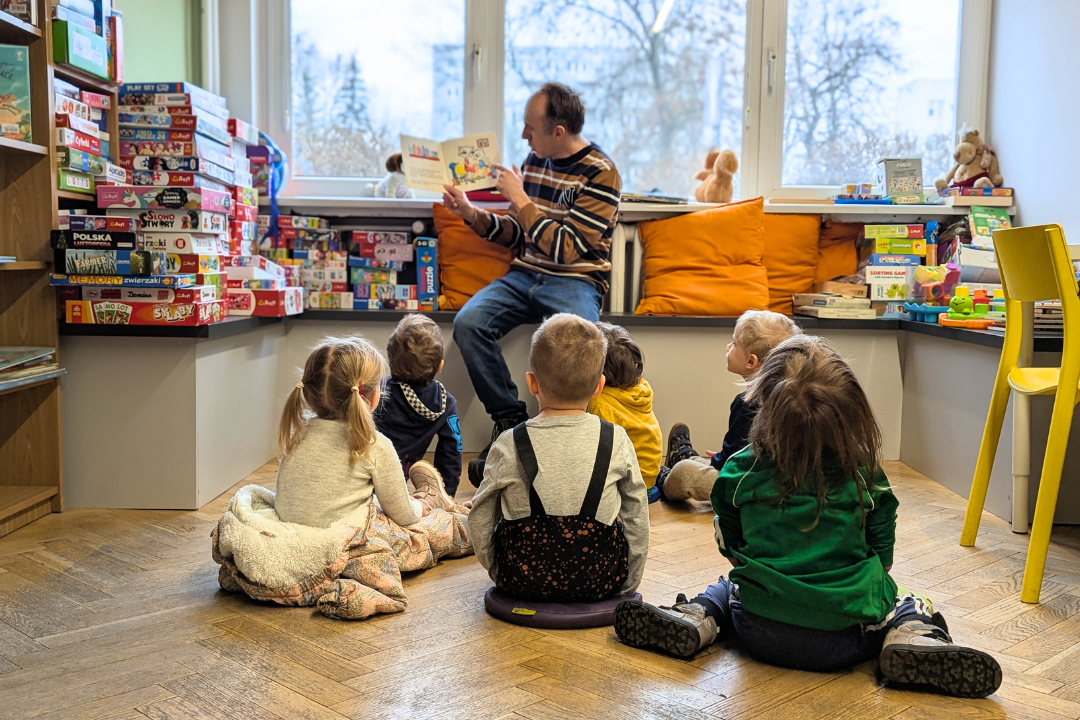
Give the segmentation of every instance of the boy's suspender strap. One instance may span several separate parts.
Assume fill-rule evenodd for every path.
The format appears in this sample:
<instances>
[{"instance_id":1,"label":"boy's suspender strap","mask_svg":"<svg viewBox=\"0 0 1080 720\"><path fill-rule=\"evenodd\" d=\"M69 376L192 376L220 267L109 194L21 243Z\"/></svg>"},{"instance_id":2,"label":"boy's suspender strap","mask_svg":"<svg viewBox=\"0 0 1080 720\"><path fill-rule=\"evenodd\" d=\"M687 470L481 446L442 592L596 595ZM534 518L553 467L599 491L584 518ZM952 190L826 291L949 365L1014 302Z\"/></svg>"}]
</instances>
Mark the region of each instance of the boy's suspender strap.
<instances>
[{"instance_id":1,"label":"boy's suspender strap","mask_svg":"<svg viewBox=\"0 0 1080 720\"><path fill-rule=\"evenodd\" d=\"M601 419L600 436L597 453L589 486L579 514L582 516L594 519L605 487L613 449L614 426L610 422Z\"/></svg>"},{"instance_id":2,"label":"boy's suspender strap","mask_svg":"<svg viewBox=\"0 0 1080 720\"><path fill-rule=\"evenodd\" d=\"M529 437L526 425L524 422L514 427L513 436L518 459L525 472L529 488L531 516L546 516L546 511L534 487L534 483L538 474L538 466L534 450Z\"/></svg>"}]
</instances>

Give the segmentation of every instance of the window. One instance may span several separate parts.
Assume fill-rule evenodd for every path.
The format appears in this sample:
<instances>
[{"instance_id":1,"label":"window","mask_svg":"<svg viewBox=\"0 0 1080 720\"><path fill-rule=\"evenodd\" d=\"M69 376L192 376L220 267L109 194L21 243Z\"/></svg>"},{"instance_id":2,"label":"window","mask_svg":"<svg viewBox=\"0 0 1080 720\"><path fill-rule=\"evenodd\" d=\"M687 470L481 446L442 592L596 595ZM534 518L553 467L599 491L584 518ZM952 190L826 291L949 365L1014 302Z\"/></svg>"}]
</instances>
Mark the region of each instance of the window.
<instances>
[{"instance_id":1,"label":"window","mask_svg":"<svg viewBox=\"0 0 1080 720\"><path fill-rule=\"evenodd\" d=\"M558 80L580 90L587 107L584 135L611 155L621 172L624 190L641 193L656 190L666 194L686 195L692 191L706 154L712 148L730 148L740 153L742 138L743 78L745 51L745 0L723 0L644 3L634 0L506 0L504 158L519 164L529 151L521 136L524 107L531 94L546 81Z\"/></svg>"},{"instance_id":2,"label":"window","mask_svg":"<svg viewBox=\"0 0 1080 720\"><path fill-rule=\"evenodd\" d=\"M737 196L798 197L828 195L840 183L868 181L879 156L921 156L926 183L947 172L959 124L984 125L991 16L987 0L496 0L267 0L256 4L266 71L256 119L289 153L292 176L285 195L366 195L404 133L441 140L491 129L499 134L501 160L520 164L529 150L520 137L525 100L545 81L562 81L580 90L588 108L584 133L616 160L626 191L688 195L709 149L731 148L740 156ZM244 29L222 26L223 43Z\"/></svg>"},{"instance_id":3,"label":"window","mask_svg":"<svg viewBox=\"0 0 1080 720\"><path fill-rule=\"evenodd\" d=\"M922 157L925 184L947 173L955 140L960 0L888 0L854 3L841 0L787 0L786 93L784 108L783 185L828 185L868 181L875 162L880 157Z\"/></svg>"},{"instance_id":4,"label":"window","mask_svg":"<svg viewBox=\"0 0 1080 720\"><path fill-rule=\"evenodd\" d=\"M291 99L293 176L306 177L380 177L386 173L384 163L389 155L400 150L399 133L443 139L462 134L465 0L397 0L388 3L371 0L291 0L291 38L292 78Z\"/></svg>"}]
</instances>

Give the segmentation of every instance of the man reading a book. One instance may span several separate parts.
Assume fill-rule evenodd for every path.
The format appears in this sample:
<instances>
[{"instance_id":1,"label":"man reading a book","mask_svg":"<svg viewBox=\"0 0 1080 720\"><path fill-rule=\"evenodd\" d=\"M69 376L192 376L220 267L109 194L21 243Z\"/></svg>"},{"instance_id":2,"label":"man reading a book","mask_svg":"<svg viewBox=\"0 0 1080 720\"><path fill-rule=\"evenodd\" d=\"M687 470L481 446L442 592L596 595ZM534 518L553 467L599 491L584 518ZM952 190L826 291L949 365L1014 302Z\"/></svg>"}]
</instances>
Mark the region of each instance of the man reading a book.
<instances>
[{"instance_id":1,"label":"man reading a book","mask_svg":"<svg viewBox=\"0 0 1080 720\"><path fill-rule=\"evenodd\" d=\"M478 397L495 423L491 440L528 418L497 341L520 324L538 324L555 313L571 313L597 322L603 296L607 292L611 268L610 249L622 184L614 163L601 149L581 136L586 110L578 93L559 83L546 83L531 97L526 106L522 136L532 148L521 168L497 165L497 190L511 203L509 215L495 215L472 205L462 191L451 185L444 186L443 204L485 239L514 249L517 254L508 273L473 296L454 319L454 339L460 349ZM477 487L481 482L489 446L468 465L469 480Z\"/></svg>"}]
</instances>

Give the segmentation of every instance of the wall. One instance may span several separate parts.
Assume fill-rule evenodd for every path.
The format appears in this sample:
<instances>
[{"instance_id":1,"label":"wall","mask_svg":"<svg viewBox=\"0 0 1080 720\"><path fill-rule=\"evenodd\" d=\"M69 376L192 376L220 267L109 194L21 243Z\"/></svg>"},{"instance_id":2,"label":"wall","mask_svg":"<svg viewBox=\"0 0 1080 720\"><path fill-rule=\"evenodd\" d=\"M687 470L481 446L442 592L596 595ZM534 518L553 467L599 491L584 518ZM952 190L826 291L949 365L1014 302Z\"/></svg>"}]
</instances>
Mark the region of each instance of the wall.
<instances>
[{"instance_id":1,"label":"wall","mask_svg":"<svg viewBox=\"0 0 1080 720\"><path fill-rule=\"evenodd\" d=\"M1080 54L1070 50L1080 27L1080 4L1072 0L994 0L993 11L987 141L997 152L1006 186L1017 188L1017 207L1025 225L1060 223L1073 242L1080 242L1080 218L1069 211L1071 190L1075 182L1072 172L1074 158L1080 161L1080 149L1070 142L1073 122L1080 114L1080 87L1076 82L1080 69Z\"/></svg>"},{"instance_id":2,"label":"wall","mask_svg":"<svg viewBox=\"0 0 1080 720\"><path fill-rule=\"evenodd\" d=\"M124 14L125 82L157 82L198 81L198 38L200 31L196 21L199 0L114 0L114 6Z\"/></svg>"}]
</instances>

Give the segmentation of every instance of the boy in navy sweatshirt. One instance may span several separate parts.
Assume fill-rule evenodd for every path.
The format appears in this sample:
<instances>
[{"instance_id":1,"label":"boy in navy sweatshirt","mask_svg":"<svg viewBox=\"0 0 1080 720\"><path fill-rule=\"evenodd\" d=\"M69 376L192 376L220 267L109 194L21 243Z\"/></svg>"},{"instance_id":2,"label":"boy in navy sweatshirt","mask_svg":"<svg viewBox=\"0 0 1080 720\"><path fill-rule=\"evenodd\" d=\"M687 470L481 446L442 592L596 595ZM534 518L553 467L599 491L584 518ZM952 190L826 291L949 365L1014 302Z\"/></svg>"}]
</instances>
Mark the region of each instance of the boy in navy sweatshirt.
<instances>
[{"instance_id":1,"label":"boy in navy sweatshirt","mask_svg":"<svg viewBox=\"0 0 1080 720\"><path fill-rule=\"evenodd\" d=\"M402 319L389 339L387 353L391 375L385 387L384 396L375 414L376 428L393 443L407 477L412 464L423 459L434 437L439 435L433 464L442 476L446 492L453 497L459 484L462 466L462 444L455 398L435 378L444 366L442 332L436 323L424 315L410 314Z\"/></svg>"}]
</instances>

